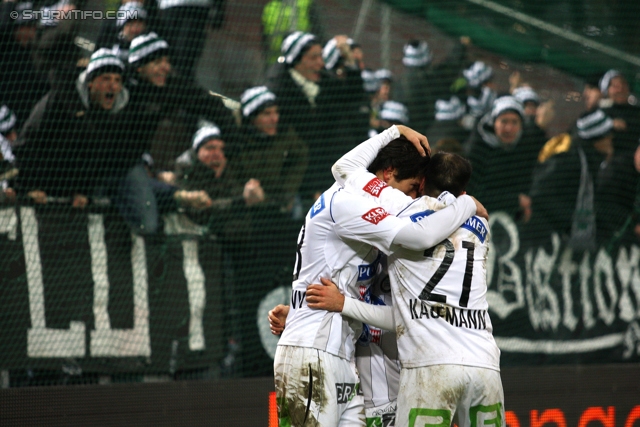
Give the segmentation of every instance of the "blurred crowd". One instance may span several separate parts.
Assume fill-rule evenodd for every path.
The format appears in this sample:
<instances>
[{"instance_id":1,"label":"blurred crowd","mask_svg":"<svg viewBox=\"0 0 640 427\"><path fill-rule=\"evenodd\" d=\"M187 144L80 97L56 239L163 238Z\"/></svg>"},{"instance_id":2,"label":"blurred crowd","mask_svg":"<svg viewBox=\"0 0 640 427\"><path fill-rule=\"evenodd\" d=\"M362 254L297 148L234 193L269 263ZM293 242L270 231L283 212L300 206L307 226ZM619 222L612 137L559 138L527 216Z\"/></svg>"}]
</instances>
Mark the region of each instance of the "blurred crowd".
<instances>
[{"instance_id":1,"label":"blurred crowd","mask_svg":"<svg viewBox=\"0 0 640 427\"><path fill-rule=\"evenodd\" d=\"M368 67L362 45L345 35L326 36L318 25L312 1L296 15L298 31L289 32L291 13L281 1L270 1L263 10L264 78L235 99L211 93L197 84L194 69L209 30L219 28L224 21L224 0L159 0L150 5L128 0L119 5L118 19L104 21L91 55L78 45L79 21L23 13L30 10L75 10L85 6L80 2L61 0L56 4L9 1L0 4L0 129L2 204L63 205L68 209L84 209L91 204L112 207L126 221L132 232L152 238L162 233L165 214L177 213L184 224L218 237L238 259L250 259L272 270L238 280L270 280L291 265L297 233L306 212L320 192L332 185L331 166L342 154L372 135L394 124L405 124L427 135L434 151L456 152L471 159L474 174L468 190L493 213L503 211L519 226L523 240L543 244L554 231L578 251L639 241L640 231L638 180L640 168L640 112L625 76L614 69L584 81L584 112L574 124L560 135L548 134L548 125L554 114L553 102L540 97L543 88L533 87L516 72L510 76L506 93L497 92L494 71L487 61L469 59L469 39L460 38L445 60L435 63L427 40L406 40L400 75Z\"/></svg>"}]
</instances>

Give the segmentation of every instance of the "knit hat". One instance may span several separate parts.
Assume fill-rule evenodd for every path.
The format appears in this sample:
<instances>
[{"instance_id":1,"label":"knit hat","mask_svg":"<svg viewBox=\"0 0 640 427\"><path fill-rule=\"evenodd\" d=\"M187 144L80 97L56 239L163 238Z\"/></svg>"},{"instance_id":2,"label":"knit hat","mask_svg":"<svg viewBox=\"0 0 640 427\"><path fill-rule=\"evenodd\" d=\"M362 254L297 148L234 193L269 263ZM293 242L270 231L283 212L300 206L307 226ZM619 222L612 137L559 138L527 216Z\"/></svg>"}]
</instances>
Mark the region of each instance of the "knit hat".
<instances>
[{"instance_id":1,"label":"knit hat","mask_svg":"<svg viewBox=\"0 0 640 427\"><path fill-rule=\"evenodd\" d=\"M379 114L380 119L399 123L405 125L409 124L409 116L407 108L402 104L398 102L392 101L385 101L381 106Z\"/></svg>"},{"instance_id":2,"label":"knit hat","mask_svg":"<svg viewBox=\"0 0 640 427\"><path fill-rule=\"evenodd\" d=\"M192 142L193 149L197 152L202 145L206 142L213 139L221 139L221 132L219 128L215 125L207 126L201 128L195 133L193 137Z\"/></svg>"},{"instance_id":3,"label":"knit hat","mask_svg":"<svg viewBox=\"0 0 640 427\"><path fill-rule=\"evenodd\" d=\"M457 120L463 117L465 113L465 105L463 105L458 97L452 96L449 101L445 100L437 100L435 106L436 114L435 112L435 117L437 121L453 120Z\"/></svg>"},{"instance_id":4,"label":"knit hat","mask_svg":"<svg viewBox=\"0 0 640 427\"><path fill-rule=\"evenodd\" d=\"M539 105L540 103L540 99L538 95L531 87L524 86L516 88L513 92L513 96L524 105L527 102L533 102Z\"/></svg>"},{"instance_id":5,"label":"knit hat","mask_svg":"<svg viewBox=\"0 0 640 427\"><path fill-rule=\"evenodd\" d=\"M142 66L160 57L168 54L168 43L162 39L154 32L150 32L150 33L138 36L133 39L130 46L128 61L131 66L137 67Z\"/></svg>"},{"instance_id":6,"label":"knit hat","mask_svg":"<svg viewBox=\"0 0 640 427\"><path fill-rule=\"evenodd\" d=\"M391 71L387 69L379 69L375 71L375 78L377 79L379 83L383 80L387 80L391 81L393 80L393 76Z\"/></svg>"},{"instance_id":7,"label":"knit hat","mask_svg":"<svg viewBox=\"0 0 640 427\"><path fill-rule=\"evenodd\" d=\"M432 59L432 55L426 41L413 40L405 45L403 49L404 56L402 61L405 66L410 67L420 67L428 65Z\"/></svg>"},{"instance_id":8,"label":"knit hat","mask_svg":"<svg viewBox=\"0 0 640 427\"><path fill-rule=\"evenodd\" d=\"M117 12L117 19L116 24L118 28L122 27L128 22L134 20L146 20L148 15L146 10L143 5L143 4L137 1L133 1L121 5Z\"/></svg>"},{"instance_id":9,"label":"knit hat","mask_svg":"<svg viewBox=\"0 0 640 427\"><path fill-rule=\"evenodd\" d=\"M340 59L341 55L340 48L339 50L335 37L328 41L324 47L322 54L326 69L331 70L337 65ZM350 38L346 41L350 46L354 44L354 41Z\"/></svg>"},{"instance_id":10,"label":"knit hat","mask_svg":"<svg viewBox=\"0 0 640 427\"><path fill-rule=\"evenodd\" d=\"M518 114L520 118L524 120L524 110L522 104L515 97L511 96L503 96L495 100L491 112L491 120L494 122L501 115L507 112L514 112Z\"/></svg>"},{"instance_id":11,"label":"knit hat","mask_svg":"<svg viewBox=\"0 0 640 427\"><path fill-rule=\"evenodd\" d=\"M361 77L363 81L363 87L366 92L370 93L374 93L378 90L379 86L378 81L373 70L365 69L361 71Z\"/></svg>"},{"instance_id":12,"label":"knit hat","mask_svg":"<svg viewBox=\"0 0 640 427\"><path fill-rule=\"evenodd\" d=\"M584 140L593 140L602 138L613 130L613 120L600 109L598 109L590 113L586 113L577 120L576 124L578 136Z\"/></svg>"},{"instance_id":13,"label":"knit hat","mask_svg":"<svg viewBox=\"0 0 640 427\"><path fill-rule=\"evenodd\" d=\"M59 20L53 16L55 15L51 12L62 10L66 6L70 5L72 3L68 0L61 0L56 3L52 5L48 6L43 6L40 10L41 12L39 24L42 27L55 27L59 24Z\"/></svg>"},{"instance_id":14,"label":"knit hat","mask_svg":"<svg viewBox=\"0 0 640 427\"><path fill-rule=\"evenodd\" d=\"M296 31L285 38L282 43L281 50L285 63L291 65L295 63L299 58L302 52L306 46L312 43L317 43L317 39L313 34L300 31Z\"/></svg>"},{"instance_id":15,"label":"knit hat","mask_svg":"<svg viewBox=\"0 0 640 427\"><path fill-rule=\"evenodd\" d=\"M241 96L241 110L243 117L249 117L252 115L257 114L265 108L275 104L276 96L265 86L258 86L245 90Z\"/></svg>"},{"instance_id":16,"label":"knit hat","mask_svg":"<svg viewBox=\"0 0 640 427\"><path fill-rule=\"evenodd\" d=\"M493 73L493 69L481 61L476 61L472 66L467 69L463 70L463 75L467 81L470 87L474 88L478 87L487 81L492 77Z\"/></svg>"},{"instance_id":17,"label":"knit hat","mask_svg":"<svg viewBox=\"0 0 640 427\"><path fill-rule=\"evenodd\" d=\"M14 129L16 122L16 117L14 113L10 110L8 106L2 105L0 108L0 134L4 135L10 132Z\"/></svg>"},{"instance_id":18,"label":"knit hat","mask_svg":"<svg viewBox=\"0 0 640 427\"><path fill-rule=\"evenodd\" d=\"M614 78L622 75L620 72L614 69L610 69L612 70L607 71L602 77L599 82L599 86L600 90L601 91L603 96L607 96L608 90L610 84L612 79Z\"/></svg>"},{"instance_id":19,"label":"knit hat","mask_svg":"<svg viewBox=\"0 0 640 427\"><path fill-rule=\"evenodd\" d=\"M106 73L115 73L122 74L125 69L124 63L119 58L111 49L101 48L94 52L91 56L86 69L86 81L89 82L99 75Z\"/></svg>"}]
</instances>

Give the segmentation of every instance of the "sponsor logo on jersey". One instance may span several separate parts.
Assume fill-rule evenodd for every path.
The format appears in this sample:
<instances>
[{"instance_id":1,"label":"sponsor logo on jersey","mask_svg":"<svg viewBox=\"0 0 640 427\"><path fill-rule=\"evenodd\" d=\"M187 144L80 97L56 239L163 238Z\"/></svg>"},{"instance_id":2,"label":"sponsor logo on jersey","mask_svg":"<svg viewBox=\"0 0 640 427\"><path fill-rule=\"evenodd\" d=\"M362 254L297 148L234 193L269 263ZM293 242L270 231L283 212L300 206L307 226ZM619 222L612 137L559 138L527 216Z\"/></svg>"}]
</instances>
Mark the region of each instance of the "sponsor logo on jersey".
<instances>
[{"instance_id":1,"label":"sponsor logo on jersey","mask_svg":"<svg viewBox=\"0 0 640 427\"><path fill-rule=\"evenodd\" d=\"M412 320L435 319L441 319L456 327L481 330L486 330L487 326L487 310L470 310L452 307L447 305L437 304L431 305L422 300L413 298L409 300L409 307Z\"/></svg>"},{"instance_id":2,"label":"sponsor logo on jersey","mask_svg":"<svg viewBox=\"0 0 640 427\"><path fill-rule=\"evenodd\" d=\"M369 264L363 264L358 266L358 274L357 281L366 281L372 279L377 272L381 259L381 254L379 253L375 260ZM362 297L362 292L361 295Z\"/></svg>"},{"instance_id":3,"label":"sponsor logo on jersey","mask_svg":"<svg viewBox=\"0 0 640 427\"><path fill-rule=\"evenodd\" d=\"M389 215L389 213L385 211L382 207L377 207L379 208L374 208L370 210L362 216L363 219L375 225L376 225Z\"/></svg>"},{"instance_id":4,"label":"sponsor logo on jersey","mask_svg":"<svg viewBox=\"0 0 640 427\"><path fill-rule=\"evenodd\" d=\"M377 178L375 178L370 181L364 186L363 190L368 193L375 197L379 197L383 189L384 189L389 186L383 181Z\"/></svg>"},{"instance_id":5,"label":"sponsor logo on jersey","mask_svg":"<svg viewBox=\"0 0 640 427\"><path fill-rule=\"evenodd\" d=\"M314 218L318 213L322 212L325 208L325 201L324 194L322 194L316 201L313 205L310 210L310 218Z\"/></svg>"},{"instance_id":6,"label":"sponsor logo on jersey","mask_svg":"<svg viewBox=\"0 0 640 427\"><path fill-rule=\"evenodd\" d=\"M348 383L336 383L337 399L337 404L343 404L347 403L353 399L357 395L361 395L362 393L360 390L360 384Z\"/></svg>"},{"instance_id":7,"label":"sponsor logo on jersey","mask_svg":"<svg viewBox=\"0 0 640 427\"><path fill-rule=\"evenodd\" d=\"M481 219L476 216L473 216L467 220L461 227L470 231L477 236L480 241L484 244L487 234L487 229Z\"/></svg>"},{"instance_id":8,"label":"sponsor logo on jersey","mask_svg":"<svg viewBox=\"0 0 640 427\"><path fill-rule=\"evenodd\" d=\"M417 222L430 215L436 211L433 210L424 210L426 211L419 212L414 214L410 216L411 221L413 222Z\"/></svg>"}]
</instances>

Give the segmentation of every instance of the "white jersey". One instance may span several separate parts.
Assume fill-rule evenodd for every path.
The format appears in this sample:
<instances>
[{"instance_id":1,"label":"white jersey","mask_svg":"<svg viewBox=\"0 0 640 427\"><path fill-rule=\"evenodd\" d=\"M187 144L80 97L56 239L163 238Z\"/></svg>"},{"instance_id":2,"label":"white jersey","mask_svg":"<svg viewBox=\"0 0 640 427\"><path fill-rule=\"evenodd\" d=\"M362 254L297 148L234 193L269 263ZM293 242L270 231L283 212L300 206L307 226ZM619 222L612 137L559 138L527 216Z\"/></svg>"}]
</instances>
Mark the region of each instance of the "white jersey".
<instances>
[{"instance_id":1,"label":"white jersey","mask_svg":"<svg viewBox=\"0 0 640 427\"><path fill-rule=\"evenodd\" d=\"M364 397L365 408L373 408L386 405L397 400L399 384L400 368L395 331L387 331L365 324L361 335L356 346L356 364L360 376L361 386ZM386 261L383 257L383 271L376 279L374 284L370 287L361 289L361 300L370 304L392 306L391 290L388 275L386 271Z\"/></svg>"},{"instance_id":2,"label":"white jersey","mask_svg":"<svg viewBox=\"0 0 640 427\"><path fill-rule=\"evenodd\" d=\"M457 364L499 370L500 353L492 334L492 326L488 311L486 273L486 263L490 234L486 219L473 216L448 238L432 248L422 252L399 250L389 257L389 273L392 284L394 304L394 312L400 359L403 367L411 368L441 364ZM398 215L416 221L442 208L442 204L434 199L420 198Z\"/></svg>"},{"instance_id":3,"label":"white jersey","mask_svg":"<svg viewBox=\"0 0 640 427\"><path fill-rule=\"evenodd\" d=\"M305 300L307 285L320 283L320 278L330 278L346 297L358 298L360 286L367 288L379 269L380 251L388 253L394 237L407 221L391 215L372 200L354 196L335 184L321 196L307 214L299 236L290 309L285 329L277 345L285 345L316 348L345 359L352 359L355 352L354 344L357 337L351 325L338 313L310 309ZM353 326L361 327L361 322L353 322Z\"/></svg>"}]
</instances>

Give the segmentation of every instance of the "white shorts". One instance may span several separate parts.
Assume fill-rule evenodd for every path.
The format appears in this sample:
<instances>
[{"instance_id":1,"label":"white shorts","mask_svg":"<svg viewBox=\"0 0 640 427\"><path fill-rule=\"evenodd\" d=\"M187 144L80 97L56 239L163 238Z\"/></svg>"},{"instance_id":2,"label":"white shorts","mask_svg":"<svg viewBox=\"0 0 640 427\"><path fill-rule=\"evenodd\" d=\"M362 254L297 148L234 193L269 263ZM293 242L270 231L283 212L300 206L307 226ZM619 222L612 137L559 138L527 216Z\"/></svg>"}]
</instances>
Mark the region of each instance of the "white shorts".
<instances>
[{"instance_id":1,"label":"white shorts","mask_svg":"<svg viewBox=\"0 0 640 427\"><path fill-rule=\"evenodd\" d=\"M396 418L396 427L413 427L429 425L449 427L453 421L460 427L491 425L495 427L505 427L504 395L499 371L489 369L459 365L436 365L427 367L402 369L400 375L400 385Z\"/></svg>"},{"instance_id":2,"label":"white shorts","mask_svg":"<svg viewBox=\"0 0 640 427\"><path fill-rule=\"evenodd\" d=\"M274 375L279 424L294 427L315 426L365 427L364 411L364 399L360 390L359 380L354 363L320 350L311 348L278 345L274 360Z\"/></svg>"},{"instance_id":3,"label":"white shorts","mask_svg":"<svg viewBox=\"0 0 640 427\"><path fill-rule=\"evenodd\" d=\"M365 408L366 426L381 427L395 426L395 422L397 405L397 401L394 401L381 405L369 408Z\"/></svg>"}]
</instances>

